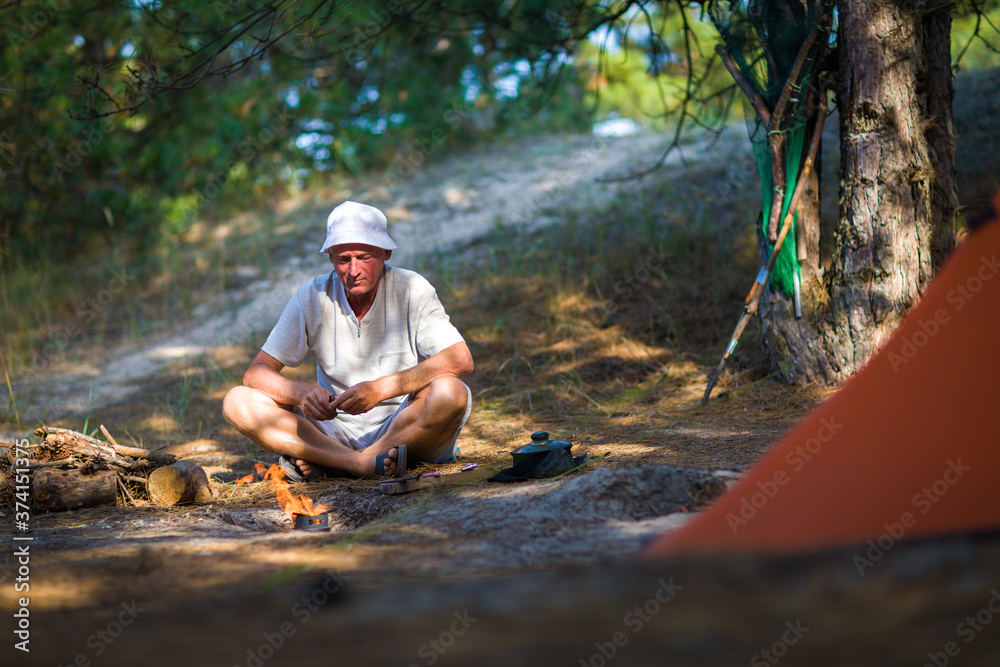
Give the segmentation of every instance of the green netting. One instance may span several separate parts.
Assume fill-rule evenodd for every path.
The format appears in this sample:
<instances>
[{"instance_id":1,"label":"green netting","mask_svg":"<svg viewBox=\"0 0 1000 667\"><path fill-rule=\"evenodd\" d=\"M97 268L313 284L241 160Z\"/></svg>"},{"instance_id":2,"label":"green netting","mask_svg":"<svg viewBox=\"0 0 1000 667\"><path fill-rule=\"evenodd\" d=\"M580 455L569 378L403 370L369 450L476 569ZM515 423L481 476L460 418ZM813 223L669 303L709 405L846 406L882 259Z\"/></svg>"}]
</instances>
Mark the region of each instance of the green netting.
<instances>
[{"instance_id":1,"label":"green netting","mask_svg":"<svg viewBox=\"0 0 1000 667\"><path fill-rule=\"evenodd\" d=\"M796 61L813 28L832 11L833 0L737 0L710 2L709 13L737 67L753 90L773 114L780 103L783 88L796 68ZM807 92L816 71L816 62L825 45L826 33L822 31L812 44L794 77L788 100L775 128L767 127L751 105L747 104L748 129L761 181L761 208L765 240L775 193L771 162L770 131L785 134L784 184L781 206L781 221L788 210L806 148ZM796 274L800 271L795 250L795 225L794 221L771 274L772 285L786 294L792 294Z\"/></svg>"},{"instance_id":2,"label":"green netting","mask_svg":"<svg viewBox=\"0 0 1000 667\"><path fill-rule=\"evenodd\" d=\"M794 242L798 215L796 211L787 236L777 257L771 275L771 284L787 295L792 295L794 282L793 273L798 273L801 279L801 273ZM788 148L785 162L786 184L781 211L782 221L788 211L802 160L805 141L805 124L803 123L788 131ZM766 138L762 140L754 139L751 132L751 141L761 182L762 231L766 240L768 222L774 195L771 161ZM757 131L764 133L763 127L758 123ZM772 247L769 242L767 248L769 253Z\"/></svg>"}]
</instances>

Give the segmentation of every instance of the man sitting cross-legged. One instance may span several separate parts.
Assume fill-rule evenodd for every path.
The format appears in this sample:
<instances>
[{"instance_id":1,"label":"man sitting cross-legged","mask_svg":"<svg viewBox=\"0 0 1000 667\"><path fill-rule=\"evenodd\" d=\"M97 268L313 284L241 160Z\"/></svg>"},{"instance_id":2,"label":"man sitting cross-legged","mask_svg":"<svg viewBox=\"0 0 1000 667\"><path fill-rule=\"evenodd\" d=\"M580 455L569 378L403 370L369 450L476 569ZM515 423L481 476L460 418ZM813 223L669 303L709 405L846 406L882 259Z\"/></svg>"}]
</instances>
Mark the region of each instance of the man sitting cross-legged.
<instances>
[{"instance_id":1,"label":"man sitting cross-legged","mask_svg":"<svg viewBox=\"0 0 1000 667\"><path fill-rule=\"evenodd\" d=\"M445 462L454 458L457 438L471 411L471 391L459 378L473 371L473 359L463 337L451 323L431 285L419 274L385 265L396 245L386 233L386 218L377 208L347 201L334 209L327 220L327 236L320 252L328 255L335 269L300 286L244 376L243 385L230 390L223 403L224 415L239 431L264 448L281 455L278 461L292 480L312 479L327 472L363 477L404 475L407 461ZM286 366L299 366L310 351L317 361L317 385L292 380L279 373Z\"/></svg>"}]
</instances>

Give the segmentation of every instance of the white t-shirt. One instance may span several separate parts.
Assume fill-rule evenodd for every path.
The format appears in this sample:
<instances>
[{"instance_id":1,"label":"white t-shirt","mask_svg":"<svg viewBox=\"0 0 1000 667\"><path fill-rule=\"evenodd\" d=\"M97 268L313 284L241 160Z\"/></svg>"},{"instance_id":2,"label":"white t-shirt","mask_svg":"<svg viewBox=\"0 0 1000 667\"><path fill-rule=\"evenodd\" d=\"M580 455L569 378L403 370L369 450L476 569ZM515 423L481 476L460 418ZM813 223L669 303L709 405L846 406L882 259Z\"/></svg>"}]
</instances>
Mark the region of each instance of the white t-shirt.
<instances>
[{"instance_id":1,"label":"white t-shirt","mask_svg":"<svg viewBox=\"0 0 1000 667\"><path fill-rule=\"evenodd\" d=\"M299 286L261 349L286 366L297 368L311 351L317 360L317 383L336 397L353 385L407 369L464 339L451 322L430 283L418 273L386 265L372 306L359 323L348 302L345 291L334 271L316 277ZM338 426L356 438L375 429L390 416L403 401L404 395L385 400L367 413L353 416L339 411L336 420Z\"/></svg>"}]
</instances>

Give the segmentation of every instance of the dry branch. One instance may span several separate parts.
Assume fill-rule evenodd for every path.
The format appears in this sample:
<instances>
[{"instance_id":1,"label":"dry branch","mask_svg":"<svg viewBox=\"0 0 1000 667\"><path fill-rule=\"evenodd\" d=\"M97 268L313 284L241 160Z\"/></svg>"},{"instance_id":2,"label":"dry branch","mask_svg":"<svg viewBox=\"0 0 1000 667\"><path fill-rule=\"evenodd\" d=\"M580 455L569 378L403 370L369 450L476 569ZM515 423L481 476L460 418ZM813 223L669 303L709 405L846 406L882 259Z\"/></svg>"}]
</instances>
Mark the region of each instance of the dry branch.
<instances>
[{"instance_id":1,"label":"dry branch","mask_svg":"<svg viewBox=\"0 0 1000 667\"><path fill-rule=\"evenodd\" d=\"M84 434L67 429L47 427L43 426L38 428L33 433L42 439L42 445L46 445L60 452L71 451L78 454L113 463L117 456L113 449L104 443Z\"/></svg>"},{"instance_id":2,"label":"dry branch","mask_svg":"<svg viewBox=\"0 0 1000 667\"><path fill-rule=\"evenodd\" d=\"M139 448L119 445L103 425L101 425L100 429L107 439L116 453L135 458L148 459L159 463L170 464L174 462L176 458L173 454L165 453Z\"/></svg>"},{"instance_id":3,"label":"dry branch","mask_svg":"<svg viewBox=\"0 0 1000 667\"><path fill-rule=\"evenodd\" d=\"M117 484L121 489L123 493L134 506L137 502L129 490L128 486L122 478L119 475L117 478Z\"/></svg>"},{"instance_id":4,"label":"dry branch","mask_svg":"<svg viewBox=\"0 0 1000 667\"><path fill-rule=\"evenodd\" d=\"M131 470L144 467L151 461L163 464L170 464L176 459L173 455L140 448L118 445L104 427L101 427L109 440L108 444L87 435L68 429L48 427L43 426L35 430L35 434L43 440L36 448L33 458L40 460L54 460L71 457L90 459Z\"/></svg>"}]
</instances>

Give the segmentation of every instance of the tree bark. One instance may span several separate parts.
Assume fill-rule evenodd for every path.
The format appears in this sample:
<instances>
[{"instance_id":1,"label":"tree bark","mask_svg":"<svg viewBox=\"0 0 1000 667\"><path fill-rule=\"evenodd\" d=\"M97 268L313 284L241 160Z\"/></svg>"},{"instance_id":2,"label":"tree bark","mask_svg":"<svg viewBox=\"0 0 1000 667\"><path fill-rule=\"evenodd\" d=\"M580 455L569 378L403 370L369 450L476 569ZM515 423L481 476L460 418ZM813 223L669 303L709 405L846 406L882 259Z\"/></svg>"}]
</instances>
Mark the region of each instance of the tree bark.
<instances>
[{"instance_id":1,"label":"tree bark","mask_svg":"<svg viewBox=\"0 0 1000 667\"><path fill-rule=\"evenodd\" d=\"M61 511L116 503L117 483L117 473L110 470L100 470L89 473L79 469L69 470L48 470L38 469L33 474L33 500L38 509L50 511Z\"/></svg>"},{"instance_id":2,"label":"tree bark","mask_svg":"<svg viewBox=\"0 0 1000 667\"><path fill-rule=\"evenodd\" d=\"M796 321L791 298L768 290L761 303L764 343L781 378L786 382L838 381L857 371L885 340L920 294L954 242L952 223L958 206L954 164L955 148L950 61L950 10L940 10L941 3L924 0L855 2L840 0L838 38L839 67L837 105L840 112L841 174L841 207L834 239L832 267L825 272L818 261L803 265L803 318ZM818 206L818 192L808 207Z\"/></svg>"}]
</instances>

